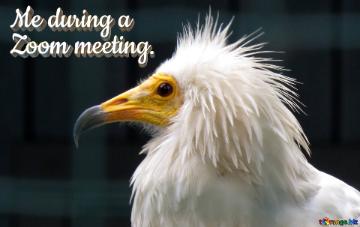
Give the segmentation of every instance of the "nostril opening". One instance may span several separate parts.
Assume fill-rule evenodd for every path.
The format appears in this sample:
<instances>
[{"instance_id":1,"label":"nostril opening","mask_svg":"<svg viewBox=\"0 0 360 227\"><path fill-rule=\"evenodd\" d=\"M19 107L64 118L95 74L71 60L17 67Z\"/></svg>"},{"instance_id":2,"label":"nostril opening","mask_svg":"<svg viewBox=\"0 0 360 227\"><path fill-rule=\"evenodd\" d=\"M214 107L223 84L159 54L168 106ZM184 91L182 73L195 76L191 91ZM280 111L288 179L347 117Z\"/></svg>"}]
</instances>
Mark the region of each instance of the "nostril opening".
<instances>
[{"instance_id":1,"label":"nostril opening","mask_svg":"<svg viewBox=\"0 0 360 227\"><path fill-rule=\"evenodd\" d=\"M118 105L129 101L128 100L127 98L122 98L117 100L114 102L114 105Z\"/></svg>"}]
</instances>

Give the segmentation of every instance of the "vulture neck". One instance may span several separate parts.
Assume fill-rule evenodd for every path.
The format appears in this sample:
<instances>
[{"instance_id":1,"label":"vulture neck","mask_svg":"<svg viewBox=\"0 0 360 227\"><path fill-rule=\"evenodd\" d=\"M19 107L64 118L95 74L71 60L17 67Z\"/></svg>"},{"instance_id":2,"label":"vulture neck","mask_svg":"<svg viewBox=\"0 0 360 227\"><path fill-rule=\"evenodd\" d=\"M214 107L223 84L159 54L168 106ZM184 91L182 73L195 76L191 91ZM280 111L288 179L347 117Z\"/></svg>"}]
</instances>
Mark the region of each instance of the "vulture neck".
<instances>
[{"instance_id":1,"label":"vulture neck","mask_svg":"<svg viewBox=\"0 0 360 227\"><path fill-rule=\"evenodd\" d=\"M190 158L200 159L215 171L217 177L237 176L243 182L263 191L262 193L269 197L282 197L287 194L293 201L300 201L311 195L316 186L316 174L317 170L308 163L301 149L309 154L308 141L299 123L293 114L281 101L277 96L267 96L267 100L261 100L262 96L253 95L257 101L252 102L244 98L237 101L233 98L242 96L229 95L219 99L213 99L209 96L199 96L200 104L184 105L183 111L173 126L169 127L169 138L173 138L172 148L175 158L180 160L184 168ZM229 92L224 89L224 93Z\"/></svg>"},{"instance_id":2,"label":"vulture neck","mask_svg":"<svg viewBox=\"0 0 360 227\"><path fill-rule=\"evenodd\" d=\"M288 195L288 201L300 202L311 196L316 188L316 170L308 163L299 146L294 139L284 139L274 127L265 124L260 128L262 136L254 135L250 142L248 135L244 134L244 128L240 126L227 128L228 133L224 135L219 129L216 136L190 136L192 132L200 132L196 122L188 124L193 127L183 131L184 124L177 128L169 128L148 142L141 151L148 154L133 176L134 189L151 184L155 187L158 179L172 179L182 186L198 183L204 185L202 173L207 172L205 178L211 177L221 179L238 179L239 183L256 191L263 202L274 204ZM227 142L224 136L230 137Z\"/></svg>"}]
</instances>

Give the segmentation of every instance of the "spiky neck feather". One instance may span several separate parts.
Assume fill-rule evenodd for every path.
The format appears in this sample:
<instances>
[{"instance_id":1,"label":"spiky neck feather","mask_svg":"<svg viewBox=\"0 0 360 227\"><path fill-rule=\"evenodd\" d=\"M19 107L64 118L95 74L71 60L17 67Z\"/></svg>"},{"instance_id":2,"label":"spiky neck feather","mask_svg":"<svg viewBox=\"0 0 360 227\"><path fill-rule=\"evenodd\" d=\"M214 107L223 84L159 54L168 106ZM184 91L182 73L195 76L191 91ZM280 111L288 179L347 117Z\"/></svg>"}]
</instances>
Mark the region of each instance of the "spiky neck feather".
<instances>
[{"instance_id":1,"label":"spiky neck feather","mask_svg":"<svg viewBox=\"0 0 360 227\"><path fill-rule=\"evenodd\" d=\"M213 170L216 176L236 175L256 189L259 184L265 190L274 191L274 196L266 196L276 199L276 193L287 194L295 200L300 200L310 194L309 189L312 184L311 180L312 168L307 162L300 148L309 153L308 141L295 117L288 107L295 110L299 109L296 99L296 93L293 91L295 80L279 74L280 67L268 63L271 59L255 57L261 51L263 44L248 45L256 36L245 37L230 45L225 44L228 36L229 25L223 29L208 16L205 25L194 30L188 27L185 30L183 36L178 39L178 46L174 56L159 67L156 71L168 73L174 76L182 89L184 97L184 102L181 109L170 125L161 131L145 145L143 151L147 156L135 173L132 180L135 196L134 210L139 209L141 197L146 189L153 188L155 192L160 179L171 179L175 182L183 182L176 185L186 192L189 182L204 182L195 180L197 175L194 171L194 159L198 163L202 163L209 170Z\"/></svg>"},{"instance_id":2,"label":"spiky neck feather","mask_svg":"<svg viewBox=\"0 0 360 227\"><path fill-rule=\"evenodd\" d=\"M258 175L261 171L261 165L266 147L264 147L264 136L272 138L274 142L297 148L290 151L302 158L301 147L309 154L308 141L295 117L286 105L295 110L300 110L297 100L297 95L294 91L295 80L280 74L281 67L267 63L272 60L253 56L267 51L260 50L264 44L248 45L251 41L261 35L257 33L247 36L232 44L226 45L230 23L222 30L222 25L218 26L211 16L207 16L204 27L199 27L194 31L190 26L185 28L184 33L178 40L177 50L172 58L160 66L156 71L169 73L175 77L180 85L184 98L184 103L179 113L173 120L173 124L164 130L158 138L171 137L173 133L176 138L172 145L174 150L180 150L175 154L185 160L193 154L200 154L202 159L210 161L215 167L225 171L234 171L238 169ZM151 146L145 146L144 152L156 152L156 149ZM279 152L279 156L284 156Z\"/></svg>"}]
</instances>

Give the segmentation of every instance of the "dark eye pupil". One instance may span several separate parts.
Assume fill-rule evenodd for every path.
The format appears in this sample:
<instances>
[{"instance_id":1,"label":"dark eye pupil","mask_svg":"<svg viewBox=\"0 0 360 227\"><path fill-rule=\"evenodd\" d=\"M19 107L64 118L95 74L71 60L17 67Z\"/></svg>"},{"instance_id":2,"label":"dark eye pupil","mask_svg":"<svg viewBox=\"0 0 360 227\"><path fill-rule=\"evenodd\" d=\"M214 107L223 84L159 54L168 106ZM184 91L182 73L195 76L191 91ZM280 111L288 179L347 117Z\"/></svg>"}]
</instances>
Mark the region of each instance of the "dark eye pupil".
<instances>
[{"instance_id":1,"label":"dark eye pupil","mask_svg":"<svg viewBox=\"0 0 360 227\"><path fill-rule=\"evenodd\" d=\"M161 83L163 84L160 84L157 90L157 92L160 96L165 97L171 94L173 90L172 86L170 84L166 83Z\"/></svg>"}]
</instances>

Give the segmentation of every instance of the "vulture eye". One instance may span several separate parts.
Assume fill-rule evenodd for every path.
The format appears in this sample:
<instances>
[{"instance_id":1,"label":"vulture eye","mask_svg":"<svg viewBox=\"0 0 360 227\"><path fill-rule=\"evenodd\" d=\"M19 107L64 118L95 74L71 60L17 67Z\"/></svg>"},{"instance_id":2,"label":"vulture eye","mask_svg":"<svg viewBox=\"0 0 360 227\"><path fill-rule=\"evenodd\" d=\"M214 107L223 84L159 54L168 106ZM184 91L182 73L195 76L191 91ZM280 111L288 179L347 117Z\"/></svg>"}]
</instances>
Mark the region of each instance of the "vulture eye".
<instances>
[{"instance_id":1,"label":"vulture eye","mask_svg":"<svg viewBox=\"0 0 360 227\"><path fill-rule=\"evenodd\" d=\"M168 83L164 82L165 83L161 83L157 89L157 92L160 96L165 97L169 96L173 91L173 87Z\"/></svg>"}]
</instances>

